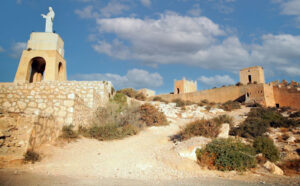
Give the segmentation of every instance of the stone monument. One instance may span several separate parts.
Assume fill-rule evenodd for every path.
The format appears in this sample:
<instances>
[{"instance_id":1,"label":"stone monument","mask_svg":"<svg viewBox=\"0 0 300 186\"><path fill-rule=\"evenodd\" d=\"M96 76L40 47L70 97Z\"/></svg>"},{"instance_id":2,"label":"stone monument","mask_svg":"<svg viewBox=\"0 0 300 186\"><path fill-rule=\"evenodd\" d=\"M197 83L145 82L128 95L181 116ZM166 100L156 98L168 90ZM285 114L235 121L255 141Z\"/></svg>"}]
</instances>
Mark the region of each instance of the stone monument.
<instances>
[{"instance_id":1,"label":"stone monument","mask_svg":"<svg viewBox=\"0 0 300 186\"><path fill-rule=\"evenodd\" d=\"M53 32L53 20L55 15L53 10L50 6L48 15L41 14L46 19L46 23L45 32L31 32L30 39L27 43L27 49L23 51L20 61L18 69L15 77L14 82L27 82L31 83L43 81L63 81L67 80L66 73L66 62L64 58L64 42L61 37L57 34Z\"/></svg>"},{"instance_id":2,"label":"stone monument","mask_svg":"<svg viewBox=\"0 0 300 186\"><path fill-rule=\"evenodd\" d=\"M47 15L41 14L43 18L47 19L46 20L45 28L45 32L47 32L52 33L53 31L53 22L55 15L54 11L53 11L52 7L49 7L49 13Z\"/></svg>"}]
</instances>

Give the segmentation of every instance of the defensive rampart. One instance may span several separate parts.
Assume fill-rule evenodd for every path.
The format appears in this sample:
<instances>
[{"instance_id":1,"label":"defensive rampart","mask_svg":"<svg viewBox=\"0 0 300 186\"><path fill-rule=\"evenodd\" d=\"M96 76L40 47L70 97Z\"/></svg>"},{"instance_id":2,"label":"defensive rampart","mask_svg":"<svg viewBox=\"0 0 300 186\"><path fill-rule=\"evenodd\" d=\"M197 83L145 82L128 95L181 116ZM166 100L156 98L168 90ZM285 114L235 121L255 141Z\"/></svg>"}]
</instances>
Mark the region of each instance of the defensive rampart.
<instances>
[{"instance_id":1,"label":"defensive rampart","mask_svg":"<svg viewBox=\"0 0 300 186\"><path fill-rule=\"evenodd\" d=\"M293 108L300 109L300 88L297 88L288 86L284 87L279 86L275 86L273 87L274 97L275 101L278 106L283 107L289 107Z\"/></svg>"},{"instance_id":2,"label":"defensive rampart","mask_svg":"<svg viewBox=\"0 0 300 186\"><path fill-rule=\"evenodd\" d=\"M228 87L224 87L206 90L189 93L175 94L169 94L159 95L160 98L161 96L164 100L169 101L171 101L175 99L181 99L186 101L199 102L205 99L211 102L219 103L223 103L230 100L237 100L244 96L246 92L246 86L230 86Z\"/></svg>"}]
</instances>

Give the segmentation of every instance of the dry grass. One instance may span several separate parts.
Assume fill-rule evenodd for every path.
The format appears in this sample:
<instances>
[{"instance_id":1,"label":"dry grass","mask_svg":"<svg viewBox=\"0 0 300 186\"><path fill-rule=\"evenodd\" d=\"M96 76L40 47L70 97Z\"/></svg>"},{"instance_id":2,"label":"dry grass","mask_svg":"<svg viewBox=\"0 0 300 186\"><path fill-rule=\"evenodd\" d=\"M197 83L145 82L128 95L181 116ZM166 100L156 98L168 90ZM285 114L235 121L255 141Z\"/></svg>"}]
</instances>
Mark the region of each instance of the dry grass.
<instances>
[{"instance_id":1,"label":"dry grass","mask_svg":"<svg viewBox=\"0 0 300 186\"><path fill-rule=\"evenodd\" d=\"M221 125L213 119L209 120L201 119L202 120L197 120L192 122L188 124L177 134L173 136L171 136L171 140L174 141L181 141L189 139L195 136L201 136L205 137L214 138L219 134L219 130Z\"/></svg>"},{"instance_id":2,"label":"dry grass","mask_svg":"<svg viewBox=\"0 0 300 186\"><path fill-rule=\"evenodd\" d=\"M278 165L284 172L285 175L290 176L299 176L300 174L300 159L296 159L292 160L288 160L283 162Z\"/></svg>"}]
</instances>

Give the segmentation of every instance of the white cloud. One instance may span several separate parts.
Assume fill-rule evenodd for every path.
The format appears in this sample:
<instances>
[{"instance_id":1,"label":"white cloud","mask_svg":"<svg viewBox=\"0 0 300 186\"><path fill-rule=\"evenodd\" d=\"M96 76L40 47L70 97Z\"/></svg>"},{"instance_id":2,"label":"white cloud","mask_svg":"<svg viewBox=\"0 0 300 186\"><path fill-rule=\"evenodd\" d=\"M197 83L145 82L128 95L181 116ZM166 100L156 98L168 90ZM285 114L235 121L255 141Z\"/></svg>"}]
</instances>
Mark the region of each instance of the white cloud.
<instances>
[{"instance_id":1,"label":"white cloud","mask_svg":"<svg viewBox=\"0 0 300 186\"><path fill-rule=\"evenodd\" d=\"M295 36L287 34L274 35L270 34L263 35L260 41L261 44L248 45L244 44L235 36L230 36L215 23L206 17L194 17L182 16L172 13L166 13L158 19L116 18L97 19L99 34L115 34L115 38L110 41L101 40L93 44L93 49L98 52L104 54L120 59L133 60L138 61L153 66L161 64L173 64L178 63L186 65L198 66L202 68L211 69L220 69L224 70L237 71L242 68L255 65L261 65L267 68L274 68L274 65L281 66L279 65L299 64L300 53L297 51L300 47L300 36Z\"/></svg>"},{"instance_id":2,"label":"white cloud","mask_svg":"<svg viewBox=\"0 0 300 186\"><path fill-rule=\"evenodd\" d=\"M82 9L76 9L74 12L81 18L87 18L85 19L92 18L96 18L94 19L101 17L110 17L122 14L125 11L129 10L130 8L128 5L117 1L118 0L112 0L111 2L110 0L106 6L101 8L93 5L93 6L91 5L87 6Z\"/></svg>"},{"instance_id":3,"label":"white cloud","mask_svg":"<svg viewBox=\"0 0 300 186\"><path fill-rule=\"evenodd\" d=\"M141 0L141 3L146 7L150 7L151 5L151 0Z\"/></svg>"},{"instance_id":4,"label":"white cloud","mask_svg":"<svg viewBox=\"0 0 300 186\"><path fill-rule=\"evenodd\" d=\"M163 85L163 80L162 76L158 73L150 73L147 71L139 69L133 69L128 71L126 75L122 76L118 74L105 73L105 74L98 73L92 74L77 74L73 76L73 79L90 81L95 80L100 81L104 80L111 81L113 84L117 89L130 87L133 88L137 89L144 88L157 88Z\"/></svg>"},{"instance_id":5,"label":"white cloud","mask_svg":"<svg viewBox=\"0 0 300 186\"><path fill-rule=\"evenodd\" d=\"M281 8L281 14L285 15L289 15L294 16L296 17L297 27L299 27L300 29L300 1L298 0L272 0L273 3L279 3Z\"/></svg>"},{"instance_id":6,"label":"white cloud","mask_svg":"<svg viewBox=\"0 0 300 186\"><path fill-rule=\"evenodd\" d=\"M290 1L282 2L282 13L286 15L293 15L300 16L300 1L298 0L288 0Z\"/></svg>"},{"instance_id":7,"label":"white cloud","mask_svg":"<svg viewBox=\"0 0 300 186\"><path fill-rule=\"evenodd\" d=\"M198 81L207 85L214 86L219 86L224 85L235 84L235 82L230 76L226 75L222 76L221 75L218 75L210 77L204 76L202 76L198 78Z\"/></svg>"},{"instance_id":8,"label":"white cloud","mask_svg":"<svg viewBox=\"0 0 300 186\"><path fill-rule=\"evenodd\" d=\"M190 15L195 16L200 16L201 12L201 9L199 4L195 4L194 6L193 4L193 8L187 11L189 12L186 12Z\"/></svg>"},{"instance_id":9,"label":"white cloud","mask_svg":"<svg viewBox=\"0 0 300 186\"><path fill-rule=\"evenodd\" d=\"M11 51L10 56L13 58L19 59L22 53L22 51L26 49L27 45L25 42L17 42L13 44L11 48Z\"/></svg>"},{"instance_id":10,"label":"white cloud","mask_svg":"<svg viewBox=\"0 0 300 186\"><path fill-rule=\"evenodd\" d=\"M101 14L105 17L109 17L122 14L124 11L129 10L129 6L121 3L115 0L113 0L108 3L106 7L105 7L100 10Z\"/></svg>"},{"instance_id":11,"label":"white cloud","mask_svg":"<svg viewBox=\"0 0 300 186\"><path fill-rule=\"evenodd\" d=\"M96 18L100 15L98 13L93 10L93 6L88 6L86 7L81 10L77 9L75 10L75 14L76 14L81 18Z\"/></svg>"},{"instance_id":12,"label":"white cloud","mask_svg":"<svg viewBox=\"0 0 300 186\"><path fill-rule=\"evenodd\" d=\"M1 45L0 47L0 53L4 52L5 51L3 47Z\"/></svg>"},{"instance_id":13,"label":"white cloud","mask_svg":"<svg viewBox=\"0 0 300 186\"><path fill-rule=\"evenodd\" d=\"M300 67L282 67L278 70L280 70L291 76L300 76Z\"/></svg>"}]
</instances>

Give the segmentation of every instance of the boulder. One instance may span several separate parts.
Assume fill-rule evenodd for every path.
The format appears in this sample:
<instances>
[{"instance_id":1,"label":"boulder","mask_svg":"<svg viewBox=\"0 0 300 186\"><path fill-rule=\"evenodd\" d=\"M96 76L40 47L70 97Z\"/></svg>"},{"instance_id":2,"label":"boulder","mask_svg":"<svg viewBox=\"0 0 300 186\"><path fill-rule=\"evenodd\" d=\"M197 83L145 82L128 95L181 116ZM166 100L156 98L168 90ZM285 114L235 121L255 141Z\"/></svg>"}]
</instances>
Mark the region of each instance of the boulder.
<instances>
[{"instance_id":1,"label":"boulder","mask_svg":"<svg viewBox=\"0 0 300 186\"><path fill-rule=\"evenodd\" d=\"M229 137L230 125L227 123L223 123L225 124L222 124L220 128L220 132L217 137L218 138L228 138Z\"/></svg>"},{"instance_id":2,"label":"boulder","mask_svg":"<svg viewBox=\"0 0 300 186\"><path fill-rule=\"evenodd\" d=\"M294 143L296 139L294 136L290 136L287 140L288 143Z\"/></svg>"},{"instance_id":3,"label":"boulder","mask_svg":"<svg viewBox=\"0 0 300 186\"><path fill-rule=\"evenodd\" d=\"M267 161L263 166L270 172L273 174L280 175L284 175L284 172L281 170L283 169L281 169L273 163L269 161Z\"/></svg>"},{"instance_id":4,"label":"boulder","mask_svg":"<svg viewBox=\"0 0 300 186\"><path fill-rule=\"evenodd\" d=\"M200 149L206 146L211 140L210 138L200 137L194 137L192 138L187 140L179 143L180 144L176 145L175 150L179 155L180 156L184 158L187 158L192 160L197 161L196 153L195 153L198 148Z\"/></svg>"}]
</instances>

